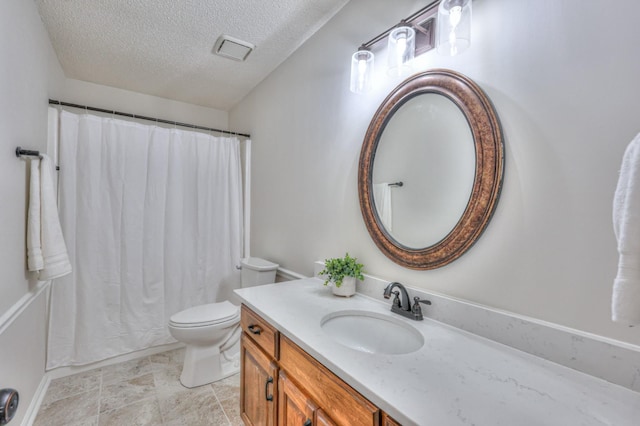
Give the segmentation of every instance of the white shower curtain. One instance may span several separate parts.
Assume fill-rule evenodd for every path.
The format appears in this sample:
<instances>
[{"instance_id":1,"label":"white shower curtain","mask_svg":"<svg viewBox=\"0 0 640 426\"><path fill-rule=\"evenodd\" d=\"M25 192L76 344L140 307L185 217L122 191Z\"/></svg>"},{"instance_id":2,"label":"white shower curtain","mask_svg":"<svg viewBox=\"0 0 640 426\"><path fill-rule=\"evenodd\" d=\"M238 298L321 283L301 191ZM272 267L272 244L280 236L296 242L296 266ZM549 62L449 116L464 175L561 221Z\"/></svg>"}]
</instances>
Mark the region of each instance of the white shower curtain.
<instances>
[{"instance_id":1,"label":"white shower curtain","mask_svg":"<svg viewBox=\"0 0 640 426\"><path fill-rule=\"evenodd\" d=\"M174 313L191 306L223 300L231 282L237 281L237 269L242 253L242 188L239 144L237 138L223 138L194 132L163 128L85 114L78 115L63 110L60 114L60 218L74 273L53 282L52 287L47 362L47 369L63 366L84 364L173 341L167 330L168 319Z\"/></svg>"}]
</instances>

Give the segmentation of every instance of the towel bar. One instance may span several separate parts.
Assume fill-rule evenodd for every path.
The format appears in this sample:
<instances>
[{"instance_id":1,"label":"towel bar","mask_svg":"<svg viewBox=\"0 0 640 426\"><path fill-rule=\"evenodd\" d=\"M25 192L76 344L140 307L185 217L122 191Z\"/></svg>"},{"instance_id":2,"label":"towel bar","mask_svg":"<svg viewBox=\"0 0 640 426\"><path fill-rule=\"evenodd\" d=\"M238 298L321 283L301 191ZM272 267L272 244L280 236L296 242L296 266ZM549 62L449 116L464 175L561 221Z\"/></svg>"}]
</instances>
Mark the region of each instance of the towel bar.
<instances>
[{"instance_id":1,"label":"towel bar","mask_svg":"<svg viewBox=\"0 0 640 426\"><path fill-rule=\"evenodd\" d=\"M36 156L40 158L41 159L43 158L39 151L35 150L31 150L23 149L19 146L15 149L16 157L18 157L19 158L23 156ZM60 166L56 165L54 170L58 171L60 170Z\"/></svg>"},{"instance_id":2,"label":"towel bar","mask_svg":"<svg viewBox=\"0 0 640 426\"><path fill-rule=\"evenodd\" d=\"M39 151L35 150L31 150L23 149L19 146L15 149L16 157L29 156L36 156L41 158L40 153Z\"/></svg>"}]
</instances>

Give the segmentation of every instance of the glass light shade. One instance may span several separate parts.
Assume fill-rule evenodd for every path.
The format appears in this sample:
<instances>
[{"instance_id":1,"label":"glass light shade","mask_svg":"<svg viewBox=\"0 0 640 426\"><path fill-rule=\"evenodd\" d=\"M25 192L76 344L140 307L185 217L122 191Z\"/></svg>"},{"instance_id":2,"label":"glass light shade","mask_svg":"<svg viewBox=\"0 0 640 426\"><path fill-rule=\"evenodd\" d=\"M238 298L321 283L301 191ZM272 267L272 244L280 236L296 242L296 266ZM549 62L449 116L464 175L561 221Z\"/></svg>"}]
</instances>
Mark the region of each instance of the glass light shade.
<instances>
[{"instance_id":1,"label":"glass light shade","mask_svg":"<svg viewBox=\"0 0 640 426\"><path fill-rule=\"evenodd\" d=\"M367 50L360 50L352 55L351 66L350 90L354 93L363 93L369 91L373 88L374 54Z\"/></svg>"},{"instance_id":2,"label":"glass light shade","mask_svg":"<svg viewBox=\"0 0 640 426\"><path fill-rule=\"evenodd\" d=\"M415 32L413 28L406 26L402 26L393 29L388 36L388 75L400 76L411 69L410 62L414 57L415 51Z\"/></svg>"},{"instance_id":3,"label":"glass light shade","mask_svg":"<svg viewBox=\"0 0 640 426\"><path fill-rule=\"evenodd\" d=\"M438 8L437 31L437 50L439 54L450 56L454 56L464 51L470 46L471 36L472 4L472 0L442 0Z\"/></svg>"}]
</instances>

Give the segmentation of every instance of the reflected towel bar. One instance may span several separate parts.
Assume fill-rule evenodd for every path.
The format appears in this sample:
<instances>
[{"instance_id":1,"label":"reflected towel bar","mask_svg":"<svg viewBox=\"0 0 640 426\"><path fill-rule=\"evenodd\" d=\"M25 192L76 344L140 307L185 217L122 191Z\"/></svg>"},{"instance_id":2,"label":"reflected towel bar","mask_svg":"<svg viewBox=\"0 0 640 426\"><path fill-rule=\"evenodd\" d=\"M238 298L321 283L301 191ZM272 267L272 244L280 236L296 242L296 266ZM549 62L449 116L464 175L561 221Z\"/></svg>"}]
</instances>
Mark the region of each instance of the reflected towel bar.
<instances>
[{"instance_id":1,"label":"reflected towel bar","mask_svg":"<svg viewBox=\"0 0 640 426\"><path fill-rule=\"evenodd\" d=\"M398 181L400 182L390 183L387 185L390 187L402 187L404 185L402 181Z\"/></svg>"}]
</instances>

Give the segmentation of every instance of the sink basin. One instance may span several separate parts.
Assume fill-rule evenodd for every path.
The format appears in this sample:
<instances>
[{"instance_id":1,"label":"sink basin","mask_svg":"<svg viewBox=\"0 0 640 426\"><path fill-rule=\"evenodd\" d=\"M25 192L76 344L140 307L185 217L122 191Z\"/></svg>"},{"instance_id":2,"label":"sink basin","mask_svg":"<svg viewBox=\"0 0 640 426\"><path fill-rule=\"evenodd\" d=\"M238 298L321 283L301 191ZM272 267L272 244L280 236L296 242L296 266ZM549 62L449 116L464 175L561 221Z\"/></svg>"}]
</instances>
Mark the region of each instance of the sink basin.
<instances>
[{"instance_id":1,"label":"sink basin","mask_svg":"<svg viewBox=\"0 0 640 426\"><path fill-rule=\"evenodd\" d=\"M380 354L405 354L413 352L421 348L425 342L421 333L412 326L390 316L373 312L349 310L351 311L340 311L326 315L321 321L321 329L335 341L350 348L367 353Z\"/></svg>"}]
</instances>

